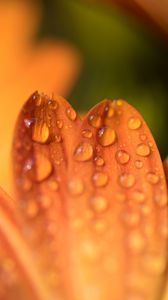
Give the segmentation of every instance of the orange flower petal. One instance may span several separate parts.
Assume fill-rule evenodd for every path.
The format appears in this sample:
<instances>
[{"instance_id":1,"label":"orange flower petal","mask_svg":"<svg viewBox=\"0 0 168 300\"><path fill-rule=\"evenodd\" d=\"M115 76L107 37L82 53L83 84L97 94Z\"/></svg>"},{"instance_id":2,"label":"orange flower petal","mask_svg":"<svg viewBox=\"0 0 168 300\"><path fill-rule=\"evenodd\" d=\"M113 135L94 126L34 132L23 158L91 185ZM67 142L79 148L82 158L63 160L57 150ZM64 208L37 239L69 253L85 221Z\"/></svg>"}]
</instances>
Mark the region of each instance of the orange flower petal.
<instances>
[{"instance_id":1,"label":"orange flower petal","mask_svg":"<svg viewBox=\"0 0 168 300\"><path fill-rule=\"evenodd\" d=\"M1 282L0 289L0 299L10 300L15 299L21 300L23 299L27 300L29 299L46 300L51 299L51 297L45 288L44 282L42 282L40 273L39 273L34 265L34 258L31 256L30 251L27 247L21 233L21 219L20 221L11 201L5 193L0 189L0 278Z\"/></svg>"},{"instance_id":2,"label":"orange flower petal","mask_svg":"<svg viewBox=\"0 0 168 300\"><path fill-rule=\"evenodd\" d=\"M27 237L37 259L37 263L42 262L42 271L48 272L50 280L49 284L55 291L56 295L75 300L82 299L110 300L112 291L114 299L136 299L153 300L158 298L161 294L164 283L166 265L167 241L162 229L167 225L167 187L165 181L162 163L156 146L151 134L140 114L132 107L122 100L114 101L105 100L93 108L86 116L82 122L74 110L63 98L59 97L52 99L46 96L34 93L21 111L16 128L13 151L14 174L19 207L31 234Z\"/></svg>"}]
</instances>

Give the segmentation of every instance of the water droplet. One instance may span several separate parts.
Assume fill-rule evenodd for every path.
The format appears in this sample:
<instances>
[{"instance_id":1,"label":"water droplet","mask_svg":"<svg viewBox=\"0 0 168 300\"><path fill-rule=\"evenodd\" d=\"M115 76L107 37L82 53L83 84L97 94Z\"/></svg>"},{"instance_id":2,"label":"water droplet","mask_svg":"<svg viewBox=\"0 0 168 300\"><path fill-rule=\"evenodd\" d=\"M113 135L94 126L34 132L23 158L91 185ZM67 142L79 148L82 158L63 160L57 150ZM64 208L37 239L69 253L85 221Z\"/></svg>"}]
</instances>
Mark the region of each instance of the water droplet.
<instances>
[{"instance_id":1,"label":"water droplet","mask_svg":"<svg viewBox=\"0 0 168 300\"><path fill-rule=\"evenodd\" d=\"M127 188L131 188L135 183L135 179L134 175L125 173L119 176L119 182L122 187Z\"/></svg>"},{"instance_id":2,"label":"water droplet","mask_svg":"<svg viewBox=\"0 0 168 300\"><path fill-rule=\"evenodd\" d=\"M104 164L105 163L103 158L99 156L96 156L94 159L96 165L99 166L103 166Z\"/></svg>"},{"instance_id":3,"label":"water droplet","mask_svg":"<svg viewBox=\"0 0 168 300\"><path fill-rule=\"evenodd\" d=\"M151 151L149 146L147 144L141 143L143 144L139 144L136 149L136 153L137 155L145 157L150 155Z\"/></svg>"},{"instance_id":4,"label":"water droplet","mask_svg":"<svg viewBox=\"0 0 168 300\"><path fill-rule=\"evenodd\" d=\"M99 143L103 146L107 146L111 145L115 143L117 138L115 130L110 127L102 127L98 132L98 139Z\"/></svg>"},{"instance_id":5,"label":"water droplet","mask_svg":"<svg viewBox=\"0 0 168 300\"><path fill-rule=\"evenodd\" d=\"M53 110L56 110L58 106L58 103L54 100L49 100L48 103L49 108Z\"/></svg>"},{"instance_id":6,"label":"water droplet","mask_svg":"<svg viewBox=\"0 0 168 300\"><path fill-rule=\"evenodd\" d=\"M145 196L143 192L136 190L138 191L133 191L130 196L131 200L136 202L139 203L143 203L145 200Z\"/></svg>"},{"instance_id":7,"label":"water droplet","mask_svg":"<svg viewBox=\"0 0 168 300\"><path fill-rule=\"evenodd\" d=\"M56 191L57 191L59 186L57 181L53 179L52 179L48 181L48 186L51 190Z\"/></svg>"},{"instance_id":8,"label":"water droplet","mask_svg":"<svg viewBox=\"0 0 168 300\"><path fill-rule=\"evenodd\" d=\"M71 108L67 108L66 110L66 114L68 118L72 121L75 121L77 117L76 111L75 110Z\"/></svg>"},{"instance_id":9,"label":"water droplet","mask_svg":"<svg viewBox=\"0 0 168 300\"><path fill-rule=\"evenodd\" d=\"M41 95L37 94L39 95L35 95L34 99L35 101L35 105L37 106L41 106L42 102L42 98Z\"/></svg>"},{"instance_id":10,"label":"water droplet","mask_svg":"<svg viewBox=\"0 0 168 300\"><path fill-rule=\"evenodd\" d=\"M96 172L93 176L93 182L96 187L102 187L106 185L108 181L108 177L106 173L100 172Z\"/></svg>"},{"instance_id":11,"label":"water droplet","mask_svg":"<svg viewBox=\"0 0 168 300\"><path fill-rule=\"evenodd\" d=\"M82 143L81 143L76 149L74 153L75 160L80 161L87 161L91 159L93 155L93 148L91 144L89 143L84 143L86 142Z\"/></svg>"},{"instance_id":12,"label":"water droplet","mask_svg":"<svg viewBox=\"0 0 168 300\"><path fill-rule=\"evenodd\" d=\"M141 127L142 123L140 119L138 118L133 117L129 119L128 124L128 128L134 130L139 129Z\"/></svg>"},{"instance_id":13,"label":"water droplet","mask_svg":"<svg viewBox=\"0 0 168 300\"><path fill-rule=\"evenodd\" d=\"M113 117L115 112L114 108L110 105L105 108L106 113L106 117L109 118Z\"/></svg>"},{"instance_id":14,"label":"water droplet","mask_svg":"<svg viewBox=\"0 0 168 300\"><path fill-rule=\"evenodd\" d=\"M144 163L142 161L138 160L136 160L135 163L136 168L141 169L143 167Z\"/></svg>"},{"instance_id":15,"label":"water droplet","mask_svg":"<svg viewBox=\"0 0 168 300\"><path fill-rule=\"evenodd\" d=\"M130 233L128 237L128 241L127 239L129 249L134 253L140 253L144 250L145 246L145 242L144 238L141 233L137 231L134 231Z\"/></svg>"},{"instance_id":16,"label":"water droplet","mask_svg":"<svg viewBox=\"0 0 168 300\"><path fill-rule=\"evenodd\" d=\"M89 116L89 124L95 128L99 128L100 127L102 123L102 119L101 119L100 115L96 114L93 114Z\"/></svg>"},{"instance_id":17,"label":"water droplet","mask_svg":"<svg viewBox=\"0 0 168 300\"><path fill-rule=\"evenodd\" d=\"M32 183L28 178L24 178L22 182L22 189L26 192L30 191L32 187Z\"/></svg>"},{"instance_id":18,"label":"water droplet","mask_svg":"<svg viewBox=\"0 0 168 300\"><path fill-rule=\"evenodd\" d=\"M26 128L30 128L34 122L34 119L30 119L26 118L24 119L24 123L26 127Z\"/></svg>"},{"instance_id":19,"label":"water droplet","mask_svg":"<svg viewBox=\"0 0 168 300\"><path fill-rule=\"evenodd\" d=\"M107 227L107 224L102 220L98 220L93 224L94 230L95 228L96 233L100 234L104 233Z\"/></svg>"},{"instance_id":20,"label":"water droplet","mask_svg":"<svg viewBox=\"0 0 168 300\"><path fill-rule=\"evenodd\" d=\"M80 178L74 177L76 178L72 178L68 183L68 187L69 191L72 195L81 195L83 193L84 187L82 180Z\"/></svg>"},{"instance_id":21,"label":"water droplet","mask_svg":"<svg viewBox=\"0 0 168 300\"><path fill-rule=\"evenodd\" d=\"M90 203L93 210L97 213L102 213L106 211L108 207L108 204L107 199L102 196L94 196L90 199Z\"/></svg>"},{"instance_id":22,"label":"water droplet","mask_svg":"<svg viewBox=\"0 0 168 300\"><path fill-rule=\"evenodd\" d=\"M31 160L32 159L27 160L25 164L24 169L32 179L38 182L40 182L44 180L49 177L52 172L53 168L51 163L49 159L45 156L39 153L36 156L36 157L35 161Z\"/></svg>"},{"instance_id":23,"label":"water droplet","mask_svg":"<svg viewBox=\"0 0 168 300\"><path fill-rule=\"evenodd\" d=\"M167 196L167 195L162 194L159 194L155 195L154 199L158 206L163 207L167 206L168 201Z\"/></svg>"},{"instance_id":24,"label":"water droplet","mask_svg":"<svg viewBox=\"0 0 168 300\"><path fill-rule=\"evenodd\" d=\"M32 140L38 143L46 143L48 141L49 135L49 129L46 123L42 121L40 122L36 122L33 127L32 132Z\"/></svg>"},{"instance_id":25,"label":"water droplet","mask_svg":"<svg viewBox=\"0 0 168 300\"><path fill-rule=\"evenodd\" d=\"M147 217L148 216L151 214L151 208L147 205L143 204L141 207L141 211L143 215Z\"/></svg>"},{"instance_id":26,"label":"water droplet","mask_svg":"<svg viewBox=\"0 0 168 300\"><path fill-rule=\"evenodd\" d=\"M146 272L153 275L160 275L165 271L166 265L165 257L164 256L150 255L146 255L143 259L142 264L143 262L143 266Z\"/></svg>"},{"instance_id":27,"label":"water droplet","mask_svg":"<svg viewBox=\"0 0 168 300\"><path fill-rule=\"evenodd\" d=\"M39 209L37 204L34 200L30 200L27 202L26 213L29 218L33 218L37 216Z\"/></svg>"},{"instance_id":28,"label":"water droplet","mask_svg":"<svg viewBox=\"0 0 168 300\"><path fill-rule=\"evenodd\" d=\"M91 138L93 134L92 135L92 131L88 129L84 129L83 131L82 129L82 136L86 138Z\"/></svg>"},{"instance_id":29,"label":"water droplet","mask_svg":"<svg viewBox=\"0 0 168 300\"><path fill-rule=\"evenodd\" d=\"M46 209L50 207L52 202L52 201L51 197L44 195L42 195L40 199L40 201L42 208Z\"/></svg>"},{"instance_id":30,"label":"water droplet","mask_svg":"<svg viewBox=\"0 0 168 300\"><path fill-rule=\"evenodd\" d=\"M117 150L116 157L117 161L121 164L125 164L129 161L130 157L128 153L127 152L123 150L119 150L118 152Z\"/></svg>"},{"instance_id":31,"label":"water droplet","mask_svg":"<svg viewBox=\"0 0 168 300\"><path fill-rule=\"evenodd\" d=\"M147 137L145 134L141 134L140 137L141 140L144 141L148 138Z\"/></svg>"},{"instance_id":32,"label":"water droplet","mask_svg":"<svg viewBox=\"0 0 168 300\"><path fill-rule=\"evenodd\" d=\"M117 105L118 106L122 106L123 104L123 100L119 99L116 101Z\"/></svg>"},{"instance_id":33,"label":"water droplet","mask_svg":"<svg viewBox=\"0 0 168 300\"><path fill-rule=\"evenodd\" d=\"M61 129L63 126L63 121L61 120L57 120L56 123L58 128Z\"/></svg>"},{"instance_id":34,"label":"water droplet","mask_svg":"<svg viewBox=\"0 0 168 300\"><path fill-rule=\"evenodd\" d=\"M123 220L125 223L127 225L131 227L137 226L140 222L140 215L136 212L126 211L123 216Z\"/></svg>"},{"instance_id":35,"label":"water droplet","mask_svg":"<svg viewBox=\"0 0 168 300\"><path fill-rule=\"evenodd\" d=\"M62 142L62 138L61 135L57 134L56 134L53 136L53 140L57 143L58 143Z\"/></svg>"},{"instance_id":36,"label":"water droplet","mask_svg":"<svg viewBox=\"0 0 168 300\"><path fill-rule=\"evenodd\" d=\"M147 175L147 181L151 184L157 184L159 181L159 176L156 174L152 172L149 172Z\"/></svg>"}]
</instances>

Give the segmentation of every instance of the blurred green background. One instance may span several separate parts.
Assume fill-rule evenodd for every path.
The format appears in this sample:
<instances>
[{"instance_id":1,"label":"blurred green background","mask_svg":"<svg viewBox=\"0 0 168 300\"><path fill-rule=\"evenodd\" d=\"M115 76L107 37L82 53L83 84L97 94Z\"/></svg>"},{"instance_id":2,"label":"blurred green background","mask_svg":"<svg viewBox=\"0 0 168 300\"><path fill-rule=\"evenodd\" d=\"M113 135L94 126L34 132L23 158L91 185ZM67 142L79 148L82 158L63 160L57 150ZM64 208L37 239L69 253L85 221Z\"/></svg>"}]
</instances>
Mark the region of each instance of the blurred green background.
<instances>
[{"instance_id":1,"label":"blurred green background","mask_svg":"<svg viewBox=\"0 0 168 300\"><path fill-rule=\"evenodd\" d=\"M43 14L41 26L39 34L39 38L47 36L54 37L68 41L77 47L82 56L83 64L80 76L74 88L68 98L75 108L81 111L85 111L102 99L107 97L112 99L119 98L123 98L133 104L138 108L145 118L153 133L158 143L163 159L168 152L168 144L167 133L168 125L167 116L168 111L167 107L168 91L168 47L167 40L157 33L134 16L110 5L88 1L72 0L52 0L46 1L42 0Z\"/></svg>"}]
</instances>

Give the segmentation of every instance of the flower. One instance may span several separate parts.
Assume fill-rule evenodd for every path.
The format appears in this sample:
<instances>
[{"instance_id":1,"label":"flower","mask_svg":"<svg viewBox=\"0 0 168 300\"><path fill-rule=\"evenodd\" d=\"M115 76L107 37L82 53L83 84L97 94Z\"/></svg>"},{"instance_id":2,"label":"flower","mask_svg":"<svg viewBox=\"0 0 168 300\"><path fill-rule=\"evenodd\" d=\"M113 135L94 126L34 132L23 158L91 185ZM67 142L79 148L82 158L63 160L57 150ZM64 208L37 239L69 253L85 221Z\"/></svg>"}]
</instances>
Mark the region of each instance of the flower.
<instances>
[{"instance_id":1,"label":"flower","mask_svg":"<svg viewBox=\"0 0 168 300\"><path fill-rule=\"evenodd\" d=\"M163 294L166 278L167 256L167 185L161 160L154 140L142 116L131 106L123 100L111 101L107 99L101 102L91 109L82 120L68 102L61 97L51 97L35 92L28 100L21 111L16 124L12 154L14 181L16 191L15 202L11 201L1 190L0 201L0 276L1 280L0 299L22 299L53 300L57 299L76 300L88 300L92 299L101 300L160 299Z\"/></svg>"},{"instance_id":2,"label":"flower","mask_svg":"<svg viewBox=\"0 0 168 300\"><path fill-rule=\"evenodd\" d=\"M1 115L0 122L0 134L1 138L0 147L1 173L0 171L0 185L11 194L11 187L9 182L10 162L10 149L13 125L17 116L18 111L23 104L24 99L35 90L37 86L47 93L52 92L66 96L71 90L78 76L80 68L80 58L76 49L65 42L48 39L42 39L36 43L34 38L36 34L39 25L41 13L39 5L35 5L36 1L0 1L0 18L1 22L0 31L0 99L1 97L0 106ZM8 111L8 117L4 114ZM2 116L3 111L4 115Z\"/></svg>"}]
</instances>

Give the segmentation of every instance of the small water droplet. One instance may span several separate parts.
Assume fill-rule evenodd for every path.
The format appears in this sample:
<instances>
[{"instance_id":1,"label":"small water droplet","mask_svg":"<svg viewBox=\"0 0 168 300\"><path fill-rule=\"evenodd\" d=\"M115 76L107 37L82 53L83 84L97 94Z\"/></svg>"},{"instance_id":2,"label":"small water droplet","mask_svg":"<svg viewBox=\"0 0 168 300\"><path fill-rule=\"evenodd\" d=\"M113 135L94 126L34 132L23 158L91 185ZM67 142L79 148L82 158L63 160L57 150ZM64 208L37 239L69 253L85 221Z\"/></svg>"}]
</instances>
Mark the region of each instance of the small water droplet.
<instances>
[{"instance_id":1,"label":"small water droplet","mask_svg":"<svg viewBox=\"0 0 168 300\"><path fill-rule=\"evenodd\" d=\"M98 139L99 143L103 146L109 146L115 143L117 138L117 136L115 130L110 127L102 127L98 132Z\"/></svg>"},{"instance_id":2,"label":"small water droplet","mask_svg":"<svg viewBox=\"0 0 168 300\"><path fill-rule=\"evenodd\" d=\"M150 155L151 151L149 146L147 144L141 143L143 144L139 144L136 149L136 153L137 155L145 157Z\"/></svg>"},{"instance_id":3,"label":"small water droplet","mask_svg":"<svg viewBox=\"0 0 168 300\"><path fill-rule=\"evenodd\" d=\"M34 119L30 119L26 118L24 119L24 123L26 127L26 128L30 128L34 122Z\"/></svg>"},{"instance_id":4,"label":"small water droplet","mask_svg":"<svg viewBox=\"0 0 168 300\"><path fill-rule=\"evenodd\" d=\"M89 116L89 123L91 126L95 128L99 128L101 126L102 122L102 120L99 114L93 114Z\"/></svg>"},{"instance_id":5,"label":"small water droplet","mask_svg":"<svg viewBox=\"0 0 168 300\"><path fill-rule=\"evenodd\" d=\"M88 129L84 129L83 131L82 129L82 136L85 138L91 138L93 134L92 135L92 131Z\"/></svg>"},{"instance_id":6,"label":"small water droplet","mask_svg":"<svg viewBox=\"0 0 168 300\"><path fill-rule=\"evenodd\" d=\"M110 105L108 105L105 109L107 119L108 118L109 118L113 117L115 112L114 108Z\"/></svg>"},{"instance_id":7,"label":"small water droplet","mask_svg":"<svg viewBox=\"0 0 168 300\"><path fill-rule=\"evenodd\" d=\"M163 207L167 206L168 201L167 196L168 195L162 194L158 194L156 195L155 195L154 199L157 204L159 207Z\"/></svg>"},{"instance_id":8,"label":"small water droplet","mask_svg":"<svg viewBox=\"0 0 168 300\"><path fill-rule=\"evenodd\" d=\"M106 173L100 172L96 172L93 176L93 182L96 187L102 187L106 185L108 181L108 177Z\"/></svg>"},{"instance_id":9,"label":"small water droplet","mask_svg":"<svg viewBox=\"0 0 168 300\"><path fill-rule=\"evenodd\" d=\"M145 246L145 242L144 238L141 233L137 231L135 231L131 232L128 236L128 246L130 250L134 253L140 253L144 250Z\"/></svg>"},{"instance_id":10,"label":"small water droplet","mask_svg":"<svg viewBox=\"0 0 168 300\"><path fill-rule=\"evenodd\" d=\"M76 178L72 178L68 183L68 187L69 191L72 195L81 195L83 193L84 187L82 180L80 178L74 177Z\"/></svg>"},{"instance_id":11,"label":"small water droplet","mask_svg":"<svg viewBox=\"0 0 168 300\"><path fill-rule=\"evenodd\" d=\"M56 191L57 191L59 186L57 181L53 179L52 179L48 181L48 186L51 190Z\"/></svg>"},{"instance_id":12,"label":"small water droplet","mask_svg":"<svg viewBox=\"0 0 168 300\"><path fill-rule=\"evenodd\" d=\"M41 95L37 94L37 96L36 94L34 98L35 102L36 107L37 106L41 106L42 102L42 98Z\"/></svg>"},{"instance_id":13,"label":"small water droplet","mask_svg":"<svg viewBox=\"0 0 168 300\"><path fill-rule=\"evenodd\" d=\"M26 213L29 218L33 218L37 216L39 209L37 203L33 200L29 200L27 203L26 209Z\"/></svg>"},{"instance_id":14,"label":"small water droplet","mask_svg":"<svg viewBox=\"0 0 168 300\"><path fill-rule=\"evenodd\" d=\"M77 117L76 111L73 109L69 107L69 108L66 109L66 114L68 118L72 121L75 121Z\"/></svg>"},{"instance_id":15,"label":"small water droplet","mask_svg":"<svg viewBox=\"0 0 168 300\"><path fill-rule=\"evenodd\" d=\"M141 134L140 137L141 140L144 141L148 138L147 137L145 134Z\"/></svg>"},{"instance_id":16,"label":"small water droplet","mask_svg":"<svg viewBox=\"0 0 168 300\"><path fill-rule=\"evenodd\" d=\"M140 119L138 118L133 117L129 119L128 124L128 128L134 130L139 129L141 127L142 123Z\"/></svg>"},{"instance_id":17,"label":"small water droplet","mask_svg":"<svg viewBox=\"0 0 168 300\"><path fill-rule=\"evenodd\" d=\"M123 100L119 99L116 101L117 106L123 106Z\"/></svg>"},{"instance_id":18,"label":"small water droplet","mask_svg":"<svg viewBox=\"0 0 168 300\"><path fill-rule=\"evenodd\" d=\"M96 231L96 233L100 234L104 233L107 227L107 224L102 220L96 220L98 221L94 222L93 226L95 231Z\"/></svg>"},{"instance_id":19,"label":"small water droplet","mask_svg":"<svg viewBox=\"0 0 168 300\"><path fill-rule=\"evenodd\" d=\"M150 207L147 205L143 204L142 206L141 204L141 210L142 214L146 217L150 215L151 213L151 207Z\"/></svg>"},{"instance_id":20,"label":"small water droplet","mask_svg":"<svg viewBox=\"0 0 168 300\"><path fill-rule=\"evenodd\" d=\"M96 166L103 166L105 163L103 158L99 156L96 156L94 159Z\"/></svg>"},{"instance_id":21,"label":"small water droplet","mask_svg":"<svg viewBox=\"0 0 168 300\"><path fill-rule=\"evenodd\" d=\"M118 162L118 163L122 164L126 164L129 160L130 158L129 154L125 151L123 150L119 150L119 152L118 150L116 154L116 158Z\"/></svg>"},{"instance_id":22,"label":"small water droplet","mask_svg":"<svg viewBox=\"0 0 168 300\"><path fill-rule=\"evenodd\" d=\"M38 143L46 143L48 141L49 135L50 131L49 133L49 128L45 122L41 121L42 122L36 122L33 127L32 132L32 140Z\"/></svg>"},{"instance_id":23,"label":"small water droplet","mask_svg":"<svg viewBox=\"0 0 168 300\"><path fill-rule=\"evenodd\" d=\"M46 195L42 195L40 199L40 203L42 208L46 209L50 207L52 202L52 201L51 197L50 197Z\"/></svg>"},{"instance_id":24,"label":"small water droplet","mask_svg":"<svg viewBox=\"0 0 168 300\"><path fill-rule=\"evenodd\" d=\"M79 144L74 153L75 160L80 161L87 161L91 159L93 155L93 148L91 144L89 143L84 143L86 142Z\"/></svg>"},{"instance_id":25,"label":"small water droplet","mask_svg":"<svg viewBox=\"0 0 168 300\"><path fill-rule=\"evenodd\" d=\"M61 129L63 126L63 121L61 120L57 120L56 123L58 128Z\"/></svg>"},{"instance_id":26,"label":"small water droplet","mask_svg":"<svg viewBox=\"0 0 168 300\"><path fill-rule=\"evenodd\" d=\"M22 189L26 192L30 191L32 187L32 183L28 178L24 178L22 182Z\"/></svg>"},{"instance_id":27,"label":"small water droplet","mask_svg":"<svg viewBox=\"0 0 168 300\"><path fill-rule=\"evenodd\" d=\"M24 169L25 172L28 172L29 177L38 182L40 182L44 180L49 177L52 172L53 168L51 163L47 157L42 154L38 153L36 156L36 157L35 161L31 159L29 159L25 162Z\"/></svg>"},{"instance_id":28,"label":"small water droplet","mask_svg":"<svg viewBox=\"0 0 168 300\"><path fill-rule=\"evenodd\" d=\"M131 200L136 202L139 203L143 203L145 200L145 196L143 192L136 190L138 191L133 191L130 196L130 198Z\"/></svg>"},{"instance_id":29,"label":"small water droplet","mask_svg":"<svg viewBox=\"0 0 168 300\"><path fill-rule=\"evenodd\" d=\"M135 179L134 175L125 173L119 176L119 183L122 187L127 188L131 188L135 183Z\"/></svg>"},{"instance_id":30,"label":"small water droplet","mask_svg":"<svg viewBox=\"0 0 168 300\"><path fill-rule=\"evenodd\" d=\"M142 161L138 160L136 160L135 163L136 168L141 169L143 167L144 163Z\"/></svg>"},{"instance_id":31,"label":"small water droplet","mask_svg":"<svg viewBox=\"0 0 168 300\"><path fill-rule=\"evenodd\" d=\"M155 185L156 184L159 182L159 176L156 174L152 172L150 172L146 175L148 176L146 177L148 182L151 184Z\"/></svg>"},{"instance_id":32,"label":"small water droplet","mask_svg":"<svg viewBox=\"0 0 168 300\"><path fill-rule=\"evenodd\" d=\"M140 215L136 212L126 211L123 215L123 220L125 223L127 225L131 227L133 227L139 225L140 221Z\"/></svg>"},{"instance_id":33,"label":"small water droplet","mask_svg":"<svg viewBox=\"0 0 168 300\"><path fill-rule=\"evenodd\" d=\"M142 264L146 272L153 275L160 275L165 271L166 265L166 261L164 256L150 255L146 255L143 259Z\"/></svg>"},{"instance_id":34,"label":"small water droplet","mask_svg":"<svg viewBox=\"0 0 168 300\"><path fill-rule=\"evenodd\" d=\"M62 142L62 138L61 135L57 134L56 134L53 136L53 140L57 143L58 143Z\"/></svg>"},{"instance_id":35,"label":"small water droplet","mask_svg":"<svg viewBox=\"0 0 168 300\"><path fill-rule=\"evenodd\" d=\"M58 106L58 103L54 100L49 100L48 103L49 108L53 110L56 110Z\"/></svg>"},{"instance_id":36,"label":"small water droplet","mask_svg":"<svg viewBox=\"0 0 168 300\"><path fill-rule=\"evenodd\" d=\"M107 199L102 196L94 196L90 199L90 203L93 210L97 213L102 213L106 211L108 207L108 204Z\"/></svg>"}]
</instances>

